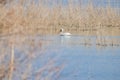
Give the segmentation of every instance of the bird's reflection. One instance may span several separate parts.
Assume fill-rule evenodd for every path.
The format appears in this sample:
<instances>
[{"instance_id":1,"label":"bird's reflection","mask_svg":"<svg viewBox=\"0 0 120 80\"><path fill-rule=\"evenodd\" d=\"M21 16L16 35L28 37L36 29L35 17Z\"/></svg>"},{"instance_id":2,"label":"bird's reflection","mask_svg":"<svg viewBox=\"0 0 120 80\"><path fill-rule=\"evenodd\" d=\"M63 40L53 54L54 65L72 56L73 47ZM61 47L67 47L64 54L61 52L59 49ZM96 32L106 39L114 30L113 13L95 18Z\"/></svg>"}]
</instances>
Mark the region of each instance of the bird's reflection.
<instances>
[{"instance_id":1,"label":"bird's reflection","mask_svg":"<svg viewBox=\"0 0 120 80\"><path fill-rule=\"evenodd\" d=\"M60 36L60 43L63 44L69 44L71 41L71 36Z\"/></svg>"}]
</instances>

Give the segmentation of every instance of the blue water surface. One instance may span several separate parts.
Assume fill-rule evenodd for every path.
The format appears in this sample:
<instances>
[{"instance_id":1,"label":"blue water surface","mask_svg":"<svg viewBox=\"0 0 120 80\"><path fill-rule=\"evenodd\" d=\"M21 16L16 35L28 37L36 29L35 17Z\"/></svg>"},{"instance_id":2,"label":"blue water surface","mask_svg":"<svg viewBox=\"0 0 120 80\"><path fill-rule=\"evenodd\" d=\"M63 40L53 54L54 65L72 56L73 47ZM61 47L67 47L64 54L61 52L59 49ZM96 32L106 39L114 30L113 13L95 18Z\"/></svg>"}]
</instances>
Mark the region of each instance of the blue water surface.
<instances>
[{"instance_id":1,"label":"blue water surface","mask_svg":"<svg viewBox=\"0 0 120 80\"><path fill-rule=\"evenodd\" d=\"M12 80L19 80L24 79L20 76L27 74L29 76L25 79L28 80L36 80L37 77L41 77L37 80L120 80L120 36L98 36L100 37L94 36L79 36L75 35L71 36L62 36L56 35L52 36L48 35L49 36L42 36L40 35L36 36L29 36L25 38L25 42L21 43L20 44L19 40L21 37L16 37L16 42L18 39L18 44L16 45L14 50L15 54L15 64L16 70L14 71ZM5 51L7 51L7 55L11 50L11 49L8 44L9 37L4 37L0 39L3 42L0 46L5 47ZM7 60L9 63L9 54L8 56L3 63L7 64ZM30 69L29 69L28 65L31 65ZM2 64L1 60L0 64Z\"/></svg>"},{"instance_id":2,"label":"blue water surface","mask_svg":"<svg viewBox=\"0 0 120 80\"><path fill-rule=\"evenodd\" d=\"M51 43L45 47L47 51L46 52L47 55L43 58L46 59L50 58L55 58L56 56L56 62L55 64L59 65L64 64L64 68L61 71L57 80L120 80L120 44L120 37L110 37L108 36L103 38L107 38L109 40L116 39L118 40L118 44L117 46L113 44L114 45L109 45L112 43L107 44L106 46L102 45L98 45L97 47L96 38L95 36L86 37L84 36L45 36L41 39L47 40L51 40ZM40 66L37 62L35 66ZM42 38L41 37L39 38L40 39ZM38 60L41 58L37 59Z\"/></svg>"}]
</instances>

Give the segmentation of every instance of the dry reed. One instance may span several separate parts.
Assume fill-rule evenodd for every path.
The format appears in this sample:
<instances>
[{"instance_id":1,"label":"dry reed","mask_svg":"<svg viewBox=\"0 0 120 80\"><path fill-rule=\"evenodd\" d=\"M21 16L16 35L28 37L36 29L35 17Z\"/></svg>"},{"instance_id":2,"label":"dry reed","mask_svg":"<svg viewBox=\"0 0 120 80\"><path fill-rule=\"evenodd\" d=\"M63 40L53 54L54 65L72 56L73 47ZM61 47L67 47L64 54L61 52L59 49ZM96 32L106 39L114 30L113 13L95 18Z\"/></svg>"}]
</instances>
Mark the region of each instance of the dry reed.
<instances>
[{"instance_id":1,"label":"dry reed","mask_svg":"<svg viewBox=\"0 0 120 80\"><path fill-rule=\"evenodd\" d=\"M66 29L66 31L69 31L73 33L73 34L96 35L119 35L120 29L120 19L119 10L117 8L113 8L109 6L105 7L99 7L95 8L93 4L89 2L86 6L86 7L78 5L73 4L72 0L68 1L68 3L67 5L63 5L61 0L56 6L56 1L58 0L48 0L42 1L44 0L39 0L39 2L38 4L33 1L33 2L28 1L26 4L26 0L21 0L21 2L17 3L14 1L10 3L9 4L9 8L4 6L0 7L0 33L4 35L16 34L24 34L22 35L29 34L42 34L40 35L47 34L58 34L60 28L62 27ZM51 1L52 6L49 4ZM104 34L101 34L102 33Z\"/></svg>"},{"instance_id":2,"label":"dry reed","mask_svg":"<svg viewBox=\"0 0 120 80\"><path fill-rule=\"evenodd\" d=\"M32 38L29 37L21 37L20 39L20 36L8 36L10 37L1 38L0 41L0 55L1 53L0 60L0 80L29 80L33 78L36 80L46 79L47 80L53 80L53 76L54 78L58 77L63 66L57 66L55 65L56 61L56 57L55 59L51 58L45 64L41 62L37 62L36 64L36 59L37 59L39 55L39 59L43 61L44 59L46 62L47 57L45 60L44 58L46 54L45 53L45 49L42 48L42 46L43 44L47 46L50 43L47 41L38 40L36 41L33 36ZM47 70L47 74L48 75L44 76L44 73L45 75ZM41 67L37 67L37 65L41 65ZM36 66L34 65L35 63L36 65Z\"/></svg>"},{"instance_id":3,"label":"dry reed","mask_svg":"<svg viewBox=\"0 0 120 80\"><path fill-rule=\"evenodd\" d=\"M70 31L74 34L87 35L95 35L99 36L108 35L120 35L120 11L115 8L108 6L105 8L101 7L95 8L91 3L87 5L84 7L78 5L74 5L72 1L74 0L69 0L67 6L63 6L62 2L56 5L55 0L39 0L39 3L37 4L34 2L28 2L31 0L21 0L18 4L14 1L5 5L0 5L0 36L8 35L9 36L14 34L23 35L31 35L42 34L40 35L49 34L58 34L59 30L62 26L66 31ZM7 77L10 80L12 80L12 76L15 76L15 72L19 75L16 77L19 77L24 80L29 79L33 73L32 74L31 65L31 60L32 60L36 57L42 54L34 54L35 47L34 39L29 41L25 38L21 37L23 38L17 41L19 42L14 41L13 38L17 38L15 37L14 37L10 40L13 40L14 44L14 48L17 44L22 45L16 47L21 49L17 51L20 51L24 53L25 53L25 59L21 57L17 59L15 58L13 48L12 49L12 54L10 60L4 60L6 56L10 56L10 54L8 54L10 51L6 49L9 49L11 45L7 45L9 44L9 39L7 42L5 39L5 44L0 41L1 53L0 60L0 79L3 79ZM44 68L40 68L40 70L34 73L37 77L38 80L41 78L42 79L50 80L50 76L57 72L59 73L59 67L55 67L53 66L53 62L47 63ZM50 75L47 76L42 78L38 76L37 75L39 75L46 70L46 67L49 73L50 71ZM23 66L29 68L26 70L25 68L23 72L19 72L19 67L24 67L20 65L20 64L24 65L26 66ZM32 46L27 50L21 48L26 42L28 46ZM85 45L91 45L90 41L85 40L84 46ZM46 5L44 4L47 3L51 1L54 6ZM101 43L98 36L98 41L97 45L101 44ZM106 44L109 45L115 45L117 44L109 43L111 44ZM9 61L4 64L3 64L1 63L5 61ZM49 70L48 65L52 65L50 66L51 68ZM43 44L40 40L40 46ZM103 42L102 40L102 44L102 45L106 45ZM38 48L40 48L41 51L41 47ZM25 2L28 1L27 3ZM3 65L2 67L1 64Z\"/></svg>"}]
</instances>

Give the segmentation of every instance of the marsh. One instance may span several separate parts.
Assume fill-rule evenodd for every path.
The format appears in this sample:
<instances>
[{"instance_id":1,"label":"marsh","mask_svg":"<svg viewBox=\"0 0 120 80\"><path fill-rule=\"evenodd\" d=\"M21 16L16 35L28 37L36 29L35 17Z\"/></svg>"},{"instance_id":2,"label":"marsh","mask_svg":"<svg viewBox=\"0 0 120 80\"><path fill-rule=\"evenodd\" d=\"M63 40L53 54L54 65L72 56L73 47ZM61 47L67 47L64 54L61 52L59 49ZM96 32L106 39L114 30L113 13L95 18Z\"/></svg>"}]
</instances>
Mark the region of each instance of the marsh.
<instances>
[{"instance_id":1,"label":"marsh","mask_svg":"<svg viewBox=\"0 0 120 80\"><path fill-rule=\"evenodd\" d=\"M54 36L48 35L50 36L37 36L31 37L29 36L24 38L24 40L19 39L22 37L15 37L14 42L16 42L14 45L14 56L15 54L14 61L14 66L15 70L13 71L13 75L12 79L14 80L23 79L33 80L37 79L39 80L43 79L52 80L78 80L82 79L87 80L94 79L101 80L107 80L105 79L114 80L112 79L119 80L120 78L119 70L120 64L120 37L118 36L113 36L115 37L107 36L97 38L96 36L74 36L68 37L56 35ZM1 38L0 42L1 42L0 48L1 54L1 58L0 65L6 65L5 69L8 69L10 58L10 54L7 54L11 52L10 47L8 44L10 38L4 38L6 37L2 38ZM1 53L5 52L4 53L4 54Z\"/></svg>"},{"instance_id":2,"label":"marsh","mask_svg":"<svg viewBox=\"0 0 120 80\"><path fill-rule=\"evenodd\" d=\"M120 68L119 70L120 64L120 0L0 0L0 80L120 80ZM67 36L60 36L60 28L63 28L65 33L73 35Z\"/></svg>"}]
</instances>

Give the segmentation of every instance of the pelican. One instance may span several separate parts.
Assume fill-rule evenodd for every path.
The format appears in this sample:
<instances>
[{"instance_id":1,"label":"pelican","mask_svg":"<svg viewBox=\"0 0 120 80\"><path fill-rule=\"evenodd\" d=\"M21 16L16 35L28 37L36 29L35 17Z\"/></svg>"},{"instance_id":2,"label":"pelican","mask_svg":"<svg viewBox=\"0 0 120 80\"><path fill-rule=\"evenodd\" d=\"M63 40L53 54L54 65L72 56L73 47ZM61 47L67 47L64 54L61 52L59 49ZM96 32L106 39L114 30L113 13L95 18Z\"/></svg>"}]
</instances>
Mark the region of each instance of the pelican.
<instances>
[{"instance_id":1,"label":"pelican","mask_svg":"<svg viewBox=\"0 0 120 80\"><path fill-rule=\"evenodd\" d=\"M72 33L64 32L64 29L62 27L60 30L60 36L70 36L71 34Z\"/></svg>"}]
</instances>

